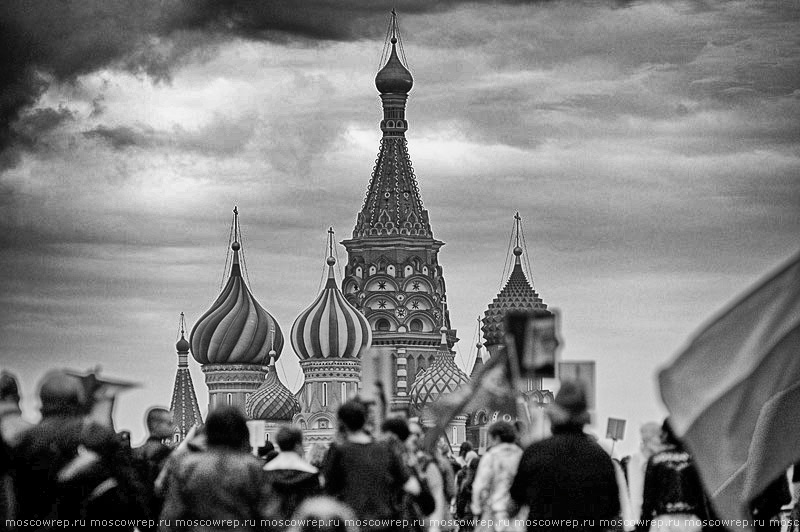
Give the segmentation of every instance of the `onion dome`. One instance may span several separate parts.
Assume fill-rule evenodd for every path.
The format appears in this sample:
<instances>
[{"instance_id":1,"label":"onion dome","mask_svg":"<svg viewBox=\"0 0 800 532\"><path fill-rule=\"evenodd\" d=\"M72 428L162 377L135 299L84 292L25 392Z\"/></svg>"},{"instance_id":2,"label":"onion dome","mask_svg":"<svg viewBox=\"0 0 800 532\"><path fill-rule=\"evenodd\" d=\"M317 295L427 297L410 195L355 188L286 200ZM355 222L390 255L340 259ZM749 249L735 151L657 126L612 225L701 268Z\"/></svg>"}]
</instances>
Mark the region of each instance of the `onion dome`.
<instances>
[{"instance_id":1,"label":"onion dome","mask_svg":"<svg viewBox=\"0 0 800 532\"><path fill-rule=\"evenodd\" d=\"M397 53L397 48L399 33L396 11L392 9L392 13L389 32L391 35L391 50L390 55L385 65L376 75L375 82L378 91L383 94L407 94L411 89L413 85L413 78L410 72L400 59ZM402 42L400 44L402 53Z\"/></svg>"},{"instance_id":2,"label":"onion dome","mask_svg":"<svg viewBox=\"0 0 800 532\"><path fill-rule=\"evenodd\" d=\"M400 94L407 94L411 89L413 85L413 78L410 72L403 64L397 54L396 45L398 41L396 37L391 37L391 52L388 61L384 66L377 74L375 80L376 87L380 93L385 94L389 93Z\"/></svg>"},{"instance_id":3,"label":"onion dome","mask_svg":"<svg viewBox=\"0 0 800 532\"><path fill-rule=\"evenodd\" d=\"M511 274L505 286L488 307L484 315L482 328L485 346L495 345L504 343L504 322L507 312L522 312L550 314L542 300L529 282L522 268L521 257L523 250L519 245L519 213L515 217L517 228L517 244L513 250L515 258L515 264Z\"/></svg>"},{"instance_id":4,"label":"onion dome","mask_svg":"<svg viewBox=\"0 0 800 532\"><path fill-rule=\"evenodd\" d=\"M176 351L179 353L188 353L190 349L190 344L185 338L184 334L182 332L180 340L176 344Z\"/></svg>"},{"instance_id":5,"label":"onion dome","mask_svg":"<svg viewBox=\"0 0 800 532\"><path fill-rule=\"evenodd\" d=\"M442 338L440 346L433 364L417 376L410 390L411 405L419 412L442 396L454 392L462 385L469 382L469 377L455 364L454 355L450 352L447 342L446 328L442 327Z\"/></svg>"},{"instance_id":6,"label":"onion dome","mask_svg":"<svg viewBox=\"0 0 800 532\"><path fill-rule=\"evenodd\" d=\"M295 352L300 360L341 358L352 359L359 358L362 350L370 347L372 338L370 325L361 312L348 302L337 286L333 267L337 260L332 256L333 230L329 229L331 253L327 259L328 273L326 285L311 305L296 318L291 331L291 342Z\"/></svg>"},{"instance_id":7,"label":"onion dome","mask_svg":"<svg viewBox=\"0 0 800 532\"><path fill-rule=\"evenodd\" d=\"M226 284L216 300L195 325L190 336L191 352L197 362L203 364L265 364L269 350L274 350L278 359L283 348L284 338L277 322L255 299L242 277L239 255L241 245L236 240L232 243L233 257L230 274ZM234 227L238 234L238 212L235 208Z\"/></svg>"},{"instance_id":8,"label":"onion dome","mask_svg":"<svg viewBox=\"0 0 800 532\"><path fill-rule=\"evenodd\" d=\"M294 415L300 412L300 404L293 394L283 384L278 377L274 361L275 351L270 351L270 357L271 361L264 382L248 398L245 405L245 412L249 418L259 420L273 420L290 421Z\"/></svg>"}]
</instances>

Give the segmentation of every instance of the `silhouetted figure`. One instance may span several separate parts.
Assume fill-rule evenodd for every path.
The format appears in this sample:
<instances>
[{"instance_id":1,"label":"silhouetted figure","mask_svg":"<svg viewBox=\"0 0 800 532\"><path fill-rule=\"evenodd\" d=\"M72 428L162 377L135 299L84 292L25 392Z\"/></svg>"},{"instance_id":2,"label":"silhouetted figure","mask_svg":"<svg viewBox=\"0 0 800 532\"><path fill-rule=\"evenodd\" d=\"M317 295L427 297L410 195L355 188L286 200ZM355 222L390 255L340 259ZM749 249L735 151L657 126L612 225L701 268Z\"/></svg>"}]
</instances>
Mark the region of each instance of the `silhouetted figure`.
<instances>
[{"instance_id":1,"label":"silhouetted figure","mask_svg":"<svg viewBox=\"0 0 800 532\"><path fill-rule=\"evenodd\" d=\"M473 483L471 509L472 514L484 521L498 522L515 518L510 512L517 508L510 508L511 498L509 492L511 486L515 478L523 451L515 442L517 438L517 433L513 425L504 421L496 421L488 428L489 448L480 461ZM486 525L486 531L494 528Z\"/></svg>"},{"instance_id":2,"label":"silhouetted figure","mask_svg":"<svg viewBox=\"0 0 800 532\"><path fill-rule=\"evenodd\" d=\"M586 530L599 531L609 527L608 522L618 520L620 509L616 476L611 458L592 438L583 432L583 427L589 420L585 390L579 382L564 381L548 411L553 435L549 438L533 443L524 452L509 494L517 504L530 506L530 519L545 520L576 520L578 526L536 526L532 520L527 530Z\"/></svg>"},{"instance_id":3,"label":"silhouetted figure","mask_svg":"<svg viewBox=\"0 0 800 532\"><path fill-rule=\"evenodd\" d=\"M359 519L371 521L374 525L361 530L397 530L397 522L402 516L402 491L419 492L419 484L409 474L402 461L388 441L376 441L364 431L367 413L366 406L359 401L351 400L341 405L337 413L339 424L344 433L343 442L331 444L323 469L325 481L325 491L353 509Z\"/></svg>"},{"instance_id":4,"label":"silhouetted figure","mask_svg":"<svg viewBox=\"0 0 800 532\"><path fill-rule=\"evenodd\" d=\"M146 516L146 504L142 495L142 486L131 463L129 450L124 449L120 440L110 427L87 420L82 416L91 404L79 379L60 371L52 371L43 378L40 388L42 421L23 435L16 449L13 467L19 519L100 519L115 518L140 519ZM133 530L130 526L119 529Z\"/></svg>"},{"instance_id":5,"label":"silhouetted figure","mask_svg":"<svg viewBox=\"0 0 800 532\"><path fill-rule=\"evenodd\" d=\"M650 530L654 532L699 532L702 528L699 520L708 519L706 498L698 473L691 456L685 449L672 430L668 419L662 424L662 449L649 458L645 476L641 517L637 530ZM649 522L656 518L662 525L653 527Z\"/></svg>"},{"instance_id":6,"label":"silhouetted figure","mask_svg":"<svg viewBox=\"0 0 800 532\"><path fill-rule=\"evenodd\" d=\"M249 434L243 414L236 407L223 406L210 413L205 424L207 450L198 452L186 452L170 470L170 478L167 483L167 492L161 517L167 524L161 530L186 530L178 526L177 520L189 520L199 525L188 530L216 530L207 523L215 521L238 520L241 524L237 530L246 532L258 530L261 518L266 518L266 492L261 461L249 452ZM254 520L256 526L244 526L244 520ZM225 529L224 523L218 528Z\"/></svg>"},{"instance_id":7,"label":"silhouetted figure","mask_svg":"<svg viewBox=\"0 0 800 532\"><path fill-rule=\"evenodd\" d=\"M20 396L19 389L16 377L12 374L4 370L0 374L0 436L11 449L16 446L23 432L34 426L22 418L19 405L20 401Z\"/></svg>"},{"instance_id":8,"label":"silhouetted figure","mask_svg":"<svg viewBox=\"0 0 800 532\"><path fill-rule=\"evenodd\" d=\"M155 491L155 482L171 453L173 449L163 442L171 439L175 427L172 412L162 407L153 407L147 410L145 420L148 433L148 437L143 445L133 450L134 460L145 487L149 511L149 518L157 520L163 505L163 497Z\"/></svg>"},{"instance_id":9,"label":"silhouetted figure","mask_svg":"<svg viewBox=\"0 0 800 532\"><path fill-rule=\"evenodd\" d=\"M268 513L271 519L288 521L302 502L309 497L319 495L321 491L320 479L318 469L304 459L303 438L302 430L292 427L283 427L277 432L276 439L280 452L264 466L266 483L269 493Z\"/></svg>"}]
</instances>

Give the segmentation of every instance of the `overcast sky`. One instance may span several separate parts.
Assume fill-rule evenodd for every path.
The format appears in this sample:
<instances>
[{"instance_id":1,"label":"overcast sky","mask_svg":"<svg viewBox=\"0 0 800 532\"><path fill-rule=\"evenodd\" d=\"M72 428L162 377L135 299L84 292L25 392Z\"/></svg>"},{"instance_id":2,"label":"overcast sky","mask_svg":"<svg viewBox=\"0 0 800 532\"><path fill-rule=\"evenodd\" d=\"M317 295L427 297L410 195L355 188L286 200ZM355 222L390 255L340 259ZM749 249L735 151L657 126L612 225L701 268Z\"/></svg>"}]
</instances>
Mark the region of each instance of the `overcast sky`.
<instances>
[{"instance_id":1,"label":"overcast sky","mask_svg":"<svg viewBox=\"0 0 800 532\"><path fill-rule=\"evenodd\" d=\"M460 337L456 362L466 369L475 357L476 319L500 289L514 213L520 211L535 287L546 303L562 313L563 359L597 361L599 430L609 416L629 420L623 452L635 449L639 424L664 416L654 377L699 327L749 285L796 253L800 245L800 9L798 2L615 2L471 3L396 1L406 55L415 80L407 107L409 151L435 237L447 243L438 256L447 282L451 319ZM233 205L238 205L252 293L288 333L295 318L317 295L325 264L327 227L333 225L338 241L350 237L379 148L380 101L374 85L392 2L272 2L152 1L133 10L127 1L9 1L0 3L0 250L0 354L2 365L20 375L26 415L36 417L35 387L44 370L56 366L86 369L100 364L105 375L139 381L144 386L119 398L118 427L133 430L135 442L144 436L142 417L147 405L169 404L176 367L178 313L185 311L190 328L217 297L223 277ZM297 359L288 343L280 359L280 376L293 391L300 385ZM192 359L195 388L204 414L208 397L201 372ZM339 246L339 267L347 256Z\"/></svg>"}]
</instances>

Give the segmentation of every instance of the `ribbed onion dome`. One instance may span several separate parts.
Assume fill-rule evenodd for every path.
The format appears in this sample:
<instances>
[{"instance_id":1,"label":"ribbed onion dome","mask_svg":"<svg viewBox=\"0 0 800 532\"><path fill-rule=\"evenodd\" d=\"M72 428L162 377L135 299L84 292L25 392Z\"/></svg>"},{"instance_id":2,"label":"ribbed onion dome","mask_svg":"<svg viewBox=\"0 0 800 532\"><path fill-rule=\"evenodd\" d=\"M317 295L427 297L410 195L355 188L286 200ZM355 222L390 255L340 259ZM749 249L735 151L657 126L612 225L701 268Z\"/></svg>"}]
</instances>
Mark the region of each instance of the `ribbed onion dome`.
<instances>
[{"instance_id":1,"label":"ribbed onion dome","mask_svg":"<svg viewBox=\"0 0 800 532\"><path fill-rule=\"evenodd\" d=\"M377 74L375 80L375 84L379 92L383 94L391 93L398 94L407 94L411 89L413 85L413 78L409 70L403 65L398 56L396 50L397 39L393 36L391 40L392 48L389 59L385 65Z\"/></svg>"},{"instance_id":2,"label":"ribbed onion dome","mask_svg":"<svg viewBox=\"0 0 800 532\"><path fill-rule=\"evenodd\" d=\"M327 260L329 268L326 285L311 305L298 316L293 325L291 333L291 342L295 352L300 360L313 359L326 359L341 358L354 359L359 357L362 349L368 349L371 344L371 328L366 318L346 300L336 284L333 266L336 260L330 255Z\"/></svg>"},{"instance_id":3,"label":"ribbed onion dome","mask_svg":"<svg viewBox=\"0 0 800 532\"><path fill-rule=\"evenodd\" d=\"M420 413L424 407L433 403L441 396L454 392L462 385L469 382L469 378L456 364L453 356L448 347L446 337L446 330L442 327L442 339L439 350L433 364L417 376L410 390L411 405Z\"/></svg>"},{"instance_id":4,"label":"ribbed onion dome","mask_svg":"<svg viewBox=\"0 0 800 532\"><path fill-rule=\"evenodd\" d=\"M197 362L203 364L264 364L267 360L267 354L272 348L276 353L276 360L280 355L284 342L281 330L277 322L256 300L242 278L239 257L240 244L234 240L231 246L233 250L233 261L229 278L221 293L211 307L196 323L190 335L191 352Z\"/></svg>"},{"instance_id":5,"label":"ribbed onion dome","mask_svg":"<svg viewBox=\"0 0 800 532\"><path fill-rule=\"evenodd\" d=\"M252 419L263 420L273 420L290 421L295 414L299 413L301 408L297 399L284 385L277 376L273 358L269 367L264 382L248 398L245 405L246 414ZM271 358L275 352L270 352Z\"/></svg>"},{"instance_id":6,"label":"ribbed onion dome","mask_svg":"<svg viewBox=\"0 0 800 532\"><path fill-rule=\"evenodd\" d=\"M549 314L547 307L528 281L522 269L520 258L522 250L518 245L513 252L516 257L514 268L505 286L489 306L484 315L482 330L486 346L504 343L504 318L509 311L540 312L544 314Z\"/></svg>"}]
</instances>

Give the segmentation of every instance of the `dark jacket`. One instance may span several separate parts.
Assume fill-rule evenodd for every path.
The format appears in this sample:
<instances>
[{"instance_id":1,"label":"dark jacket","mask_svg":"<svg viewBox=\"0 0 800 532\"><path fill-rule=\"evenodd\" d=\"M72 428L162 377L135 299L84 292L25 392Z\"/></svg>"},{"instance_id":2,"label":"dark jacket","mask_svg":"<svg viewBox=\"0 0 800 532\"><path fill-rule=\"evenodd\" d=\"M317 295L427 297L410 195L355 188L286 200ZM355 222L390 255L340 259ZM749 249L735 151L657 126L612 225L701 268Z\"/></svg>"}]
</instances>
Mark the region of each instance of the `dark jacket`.
<instances>
[{"instance_id":1,"label":"dark jacket","mask_svg":"<svg viewBox=\"0 0 800 532\"><path fill-rule=\"evenodd\" d=\"M143 518L146 512L145 501L141 496L142 486L132 465L130 455L110 428L86 422L81 416L45 416L40 423L23 434L15 453L13 463L14 481L19 519L99 519L111 517L133 519ZM79 456L79 445L88 450Z\"/></svg>"},{"instance_id":2,"label":"dark jacket","mask_svg":"<svg viewBox=\"0 0 800 532\"><path fill-rule=\"evenodd\" d=\"M267 512L271 519L280 520L289 520L297 508L306 498L320 494L321 488L319 474L317 468L311 465L296 453L292 452L280 452L276 457L264 466L265 476L265 483L268 493L268 501Z\"/></svg>"},{"instance_id":3,"label":"dark jacket","mask_svg":"<svg viewBox=\"0 0 800 532\"><path fill-rule=\"evenodd\" d=\"M149 437L143 445L133 450L134 464L141 479L148 508L148 518L157 521L163 505L163 497L155 489L155 482L171 453L172 449L157 438ZM139 527L148 530L155 529L156 527L146 527Z\"/></svg>"},{"instance_id":4,"label":"dark jacket","mask_svg":"<svg viewBox=\"0 0 800 532\"><path fill-rule=\"evenodd\" d=\"M553 427L553 437L531 444L523 453L518 470L510 491L511 498L519 505L529 505L531 520L577 520L577 525L530 522L528 530L561 531L602 530L612 527L608 522L619 519L620 509L617 484L613 463L607 453L587 435L582 432L582 426Z\"/></svg>"},{"instance_id":5,"label":"dark jacket","mask_svg":"<svg viewBox=\"0 0 800 532\"><path fill-rule=\"evenodd\" d=\"M391 443L382 441L366 443L357 443L346 441L340 444L334 443L329 449L323 469L326 492L348 505L355 511L359 519L382 521L400 518L404 483L408 480L408 472Z\"/></svg>"},{"instance_id":6,"label":"dark jacket","mask_svg":"<svg viewBox=\"0 0 800 532\"><path fill-rule=\"evenodd\" d=\"M249 453L221 447L209 447L206 451L186 454L180 457L171 472L161 518L166 525L161 530L202 530L207 532L226 529L224 521L235 520L241 524L238 530L245 532L256 530L262 518L266 518L266 493L261 462ZM255 527L242 525L246 519L255 523ZM189 521L191 526L180 527L180 521ZM209 524L214 522L221 523L219 529Z\"/></svg>"},{"instance_id":7,"label":"dark jacket","mask_svg":"<svg viewBox=\"0 0 800 532\"><path fill-rule=\"evenodd\" d=\"M648 462L645 475L641 521L637 528L645 530L649 529L649 521L658 515L680 514L692 514L701 519L707 519L706 500L700 479L691 457L686 451L675 448L669 448L652 455Z\"/></svg>"}]
</instances>

